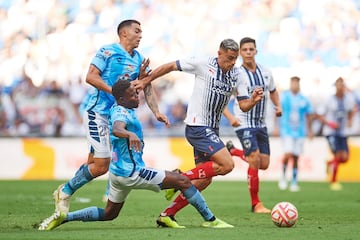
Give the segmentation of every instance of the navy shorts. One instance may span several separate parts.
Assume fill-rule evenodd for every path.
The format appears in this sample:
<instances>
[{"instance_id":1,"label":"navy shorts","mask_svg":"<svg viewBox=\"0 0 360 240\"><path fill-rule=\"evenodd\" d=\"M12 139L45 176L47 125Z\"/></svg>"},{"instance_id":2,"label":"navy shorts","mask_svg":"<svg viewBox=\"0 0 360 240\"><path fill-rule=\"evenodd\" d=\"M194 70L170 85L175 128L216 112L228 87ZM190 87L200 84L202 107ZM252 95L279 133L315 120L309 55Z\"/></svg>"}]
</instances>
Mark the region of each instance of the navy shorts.
<instances>
[{"instance_id":1,"label":"navy shorts","mask_svg":"<svg viewBox=\"0 0 360 240\"><path fill-rule=\"evenodd\" d=\"M214 129L210 127L202 126L192 126L186 125L185 131L185 135L188 142L193 146L194 152L195 163L197 164L203 162L210 161L211 156L217 152L221 149L225 147L224 143L222 141L219 137L219 129Z\"/></svg>"},{"instance_id":2,"label":"navy shorts","mask_svg":"<svg viewBox=\"0 0 360 240\"><path fill-rule=\"evenodd\" d=\"M327 139L331 150L334 154L335 153L339 151L344 151L348 153L349 152L347 140L347 137L333 136L326 136Z\"/></svg>"},{"instance_id":3,"label":"navy shorts","mask_svg":"<svg viewBox=\"0 0 360 240\"><path fill-rule=\"evenodd\" d=\"M268 155L270 155L269 137L267 132L267 128L265 127L263 128L246 128L237 130L236 133L243 147L245 156L249 156L250 154L251 153L259 149L260 153Z\"/></svg>"}]
</instances>

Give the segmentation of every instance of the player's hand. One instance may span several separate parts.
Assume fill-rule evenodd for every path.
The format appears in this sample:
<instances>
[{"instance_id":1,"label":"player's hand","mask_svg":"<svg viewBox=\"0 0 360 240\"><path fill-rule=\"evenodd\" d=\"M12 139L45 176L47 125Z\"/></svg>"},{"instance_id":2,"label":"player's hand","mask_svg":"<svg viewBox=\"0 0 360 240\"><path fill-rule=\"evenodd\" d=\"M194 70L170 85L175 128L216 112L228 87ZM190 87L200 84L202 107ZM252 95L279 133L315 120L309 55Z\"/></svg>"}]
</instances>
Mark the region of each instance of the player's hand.
<instances>
[{"instance_id":1,"label":"player's hand","mask_svg":"<svg viewBox=\"0 0 360 240\"><path fill-rule=\"evenodd\" d=\"M328 121L327 120L326 125L332 129L337 129L339 127L337 123L333 121Z\"/></svg>"},{"instance_id":2,"label":"player's hand","mask_svg":"<svg viewBox=\"0 0 360 240\"><path fill-rule=\"evenodd\" d=\"M142 62L140 69L140 71L138 79L143 79L143 78L148 76L150 71L148 72L146 72L146 70L150 63L150 59L148 57L146 60L145 58Z\"/></svg>"},{"instance_id":3,"label":"player's hand","mask_svg":"<svg viewBox=\"0 0 360 240\"><path fill-rule=\"evenodd\" d=\"M170 127L170 123L166 115L165 115L161 113L156 113L158 114L155 114L156 119L161 122L166 123L164 124L168 127Z\"/></svg>"},{"instance_id":4,"label":"player's hand","mask_svg":"<svg viewBox=\"0 0 360 240\"><path fill-rule=\"evenodd\" d=\"M134 150L136 152L140 152L142 148L140 139L137 136L137 135L131 132L130 132L129 136L128 140L129 138L130 149Z\"/></svg>"},{"instance_id":5,"label":"player's hand","mask_svg":"<svg viewBox=\"0 0 360 240\"><path fill-rule=\"evenodd\" d=\"M251 97L255 103L259 102L264 96L263 88L262 87L258 87L255 89L254 90L251 96Z\"/></svg>"},{"instance_id":6,"label":"player's hand","mask_svg":"<svg viewBox=\"0 0 360 240\"><path fill-rule=\"evenodd\" d=\"M241 124L240 120L236 118L234 118L230 123L232 127L239 127Z\"/></svg>"},{"instance_id":7,"label":"player's hand","mask_svg":"<svg viewBox=\"0 0 360 240\"><path fill-rule=\"evenodd\" d=\"M276 117L281 117L282 115L282 108L279 106L275 106L274 109L275 109L275 113Z\"/></svg>"},{"instance_id":8,"label":"player's hand","mask_svg":"<svg viewBox=\"0 0 360 240\"><path fill-rule=\"evenodd\" d=\"M151 70L147 72L146 73L146 69L149 65L150 61L149 59L144 59L141 65L140 70L139 76L137 80L132 81L132 84L136 91L140 91L144 89L146 86L148 81L146 80L149 76L151 72Z\"/></svg>"}]
</instances>

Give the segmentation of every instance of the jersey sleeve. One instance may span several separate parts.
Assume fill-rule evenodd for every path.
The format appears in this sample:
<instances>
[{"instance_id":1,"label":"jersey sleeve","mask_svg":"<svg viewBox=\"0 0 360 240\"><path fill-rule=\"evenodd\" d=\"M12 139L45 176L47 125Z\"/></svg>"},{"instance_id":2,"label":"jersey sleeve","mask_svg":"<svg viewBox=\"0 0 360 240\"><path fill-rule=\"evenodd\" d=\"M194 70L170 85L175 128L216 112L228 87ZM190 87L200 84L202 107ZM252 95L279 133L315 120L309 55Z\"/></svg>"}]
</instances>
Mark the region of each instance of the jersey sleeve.
<instances>
[{"instance_id":1,"label":"jersey sleeve","mask_svg":"<svg viewBox=\"0 0 360 240\"><path fill-rule=\"evenodd\" d=\"M269 92L274 92L276 89L276 87L274 79L271 71L269 70L267 70L270 77L269 86Z\"/></svg>"},{"instance_id":2,"label":"jersey sleeve","mask_svg":"<svg viewBox=\"0 0 360 240\"><path fill-rule=\"evenodd\" d=\"M127 124L129 120L128 120L130 115L126 109L120 106L115 106L111 108L110 112L111 124L113 124L117 121L120 121L125 123L126 124Z\"/></svg>"},{"instance_id":3,"label":"jersey sleeve","mask_svg":"<svg viewBox=\"0 0 360 240\"><path fill-rule=\"evenodd\" d=\"M91 64L95 66L102 72L103 72L106 67L108 59L112 56L112 51L105 47L101 47L96 53L94 57L91 62Z\"/></svg>"},{"instance_id":4,"label":"jersey sleeve","mask_svg":"<svg viewBox=\"0 0 360 240\"><path fill-rule=\"evenodd\" d=\"M251 96L249 96L248 87L248 83L246 77L242 76L242 74L239 74L238 78L237 93L237 100L242 100L247 99Z\"/></svg>"},{"instance_id":5,"label":"jersey sleeve","mask_svg":"<svg viewBox=\"0 0 360 240\"><path fill-rule=\"evenodd\" d=\"M188 58L179 60L176 61L177 66L179 71L183 71L187 73L196 74L198 73L200 67L203 62L202 60L198 59L194 58L196 57L190 57L192 58Z\"/></svg>"}]
</instances>

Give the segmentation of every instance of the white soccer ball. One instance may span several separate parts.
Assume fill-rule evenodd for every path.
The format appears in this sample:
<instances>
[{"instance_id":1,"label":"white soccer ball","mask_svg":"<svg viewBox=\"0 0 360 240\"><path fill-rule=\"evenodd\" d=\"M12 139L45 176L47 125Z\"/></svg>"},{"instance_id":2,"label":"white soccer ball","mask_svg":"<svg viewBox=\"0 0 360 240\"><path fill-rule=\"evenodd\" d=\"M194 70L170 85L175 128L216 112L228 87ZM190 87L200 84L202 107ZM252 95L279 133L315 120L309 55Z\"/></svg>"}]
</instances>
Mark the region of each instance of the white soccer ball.
<instances>
[{"instance_id":1,"label":"white soccer ball","mask_svg":"<svg viewBox=\"0 0 360 240\"><path fill-rule=\"evenodd\" d=\"M271 212L271 218L274 224L279 227L291 227L297 222L298 218L298 213L297 209L292 203L286 202L278 202L273 208Z\"/></svg>"}]
</instances>

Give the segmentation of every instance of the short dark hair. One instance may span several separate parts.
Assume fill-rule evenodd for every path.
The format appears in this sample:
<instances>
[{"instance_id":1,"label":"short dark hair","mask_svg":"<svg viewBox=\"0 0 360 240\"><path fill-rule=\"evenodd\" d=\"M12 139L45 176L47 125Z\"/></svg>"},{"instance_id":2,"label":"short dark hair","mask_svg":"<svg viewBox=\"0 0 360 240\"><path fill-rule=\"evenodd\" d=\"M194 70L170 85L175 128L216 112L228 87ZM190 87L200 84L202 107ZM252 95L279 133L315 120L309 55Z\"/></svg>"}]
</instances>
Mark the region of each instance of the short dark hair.
<instances>
[{"instance_id":1,"label":"short dark hair","mask_svg":"<svg viewBox=\"0 0 360 240\"><path fill-rule=\"evenodd\" d=\"M292 82L293 81L298 81L299 82L300 81L300 77L296 76L294 76L290 78Z\"/></svg>"},{"instance_id":2,"label":"short dark hair","mask_svg":"<svg viewBox=\"0 0 360 240\"><path fill-rule=\"evenodd\" d=\"M245 37L241 39L240 42L240 48L241 48L243 44L248 43L254 43L254 44L256 48L256 43L255 39L249 37Z\"/></svg>"},{"instance_id":3,"label":"short dark hair","mask_svg":"<svg viewBox=\"0 0 360 240\"><path fill-rule=\"evenodd\" d=\"M129 20L125 20L121 22L120 22L117 28L117 34L120 35L120 31L125 27L128 27L132 25L130 24L134 24L133 23L141 25L139 21L132 19L127 19Z\"/></svg>"},{"instance_id":4,"label":"short dark hair","mask_svg":"<svg viewBox=\"0 0 360 240\"><path fill-rule=\"evenodd\" d=\"M120 77L115 83L112 87L112 94L116 100L117 100L124 95L125 91L129 88L131 84L129 80L122 77Z\"/></svg>"},{"instance_id":5,"label":"short dark hair","mask_svg":"<svg viewBox=\"0 0 360 240\"><path fill-rule=\"evenodd\" d=\"M227 50L235 51L238 52L239 50L239 46L236 41L235 41L232 39L224 39L220 44L220 49Z\"/></svg>"}]
</instances>

